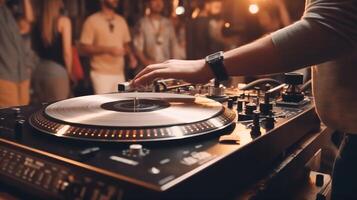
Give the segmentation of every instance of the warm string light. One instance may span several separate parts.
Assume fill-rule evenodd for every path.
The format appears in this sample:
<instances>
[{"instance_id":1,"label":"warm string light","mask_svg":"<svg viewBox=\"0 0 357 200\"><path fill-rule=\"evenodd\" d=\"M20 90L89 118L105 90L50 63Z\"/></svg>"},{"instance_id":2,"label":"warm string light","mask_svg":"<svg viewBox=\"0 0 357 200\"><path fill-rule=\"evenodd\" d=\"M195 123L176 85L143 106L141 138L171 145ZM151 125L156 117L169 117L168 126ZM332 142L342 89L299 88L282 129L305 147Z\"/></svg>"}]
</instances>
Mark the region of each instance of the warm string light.
<instances>
[{"instance_id":1,"label":"warm string light","mask_svg":"<svg viewBox=\"0 0 357 200\"><path fill-rule=\"evenodd\" d=\"M181 15L185 14L185 9L181 4L180 6L180 1L178 0L174 0L173 3L173 8L175 12L174 11L173 15Z\"/></svg>"},{"instance_id":2,"label":"warm string light","mask_svg":"<svg viewBox=\"0 0 357 200\"><path fill-rule=\"evenodd\" d=\"M183 15L185 12L185 8L183 6L179 6L175 9L176 15Z\"/></svg>"},{"instance_id":3,"label":"warm string light","mask_svg":"<svg viewBox=\"0 0 357 200\"><path fill-rule=\"evenodd\" d=\"M259 4L253 3L249 5L249 9L248 7L250 13L253 14L253 15L258 13L260 9L258 5Z\"/></svg>"}]
</instances>

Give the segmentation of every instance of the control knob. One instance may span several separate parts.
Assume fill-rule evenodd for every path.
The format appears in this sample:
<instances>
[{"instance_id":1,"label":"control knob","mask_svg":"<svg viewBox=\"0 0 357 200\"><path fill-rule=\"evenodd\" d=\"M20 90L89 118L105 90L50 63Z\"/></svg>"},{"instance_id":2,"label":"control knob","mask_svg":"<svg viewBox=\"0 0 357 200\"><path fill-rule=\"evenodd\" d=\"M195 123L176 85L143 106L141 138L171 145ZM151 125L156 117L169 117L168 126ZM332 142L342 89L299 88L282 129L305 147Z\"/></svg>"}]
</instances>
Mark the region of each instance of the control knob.
<instances>
[{"instance_id":1,"label":"control knob","mask_svg":"<svg viewBox=\"0 0 357 200\"><path fill-rule=\"evenodd\" d=\"M263 115L268 115L272 114L273 106L273 105L270 101L270 95L269 93L265 93L264 98L264 102L259 104L260 108L260 112L261 111Z\"/></svg>"},{"instance_id":2,"label":"control knob","mask_svg":"<svg viewBox=\"0 0 357 200\"><path fill-rule=\"evenodd\" d=\"M233 109L234 101L232 98L229 98L227 104L228 104L228 108L231 109Z\"/></svg>"},{"instance_id":3,"label":"control knob","mask_svg":"<svg viewBox=\"0 0 357 200\"><path fill-rule=\"evenodd\" d=\"M254 111L253 114L253 124L251 128L251 135L254 136L259 136L261 135L260 124L260 112L258 111Z\"/></svg>"},{"instance_id":4,"label":"control knob","mask_svg":"<svg viewBox=\"0 0 357 200\"><path fill-rule=\"evenodd\" d=\"M273 129L275 126L275 120L274 116L270 115L268 116L267 116L264 122L265 128L269 130Z\"/></svg>"},{"instance_id":5,"label":"control knob","mask_svg":"<svg viewBox=\"0 0 357 200\"><path fill-rule=\"evenodd\" d=\"M243 111L243 107L244 99L238 99L237 102L237 111L238 113Z\"/></svg>"},{"instance_id":6,"label":"control knob","mask_svg":"<svg viewBox=\"0 0 357 200\"><path fill-rule=\"evenodd\" d=\"M249 103L245 105L245 113L248 115L252 115L255 110L257 109L257 105L254 103Z\"/></svg>"}]
</instances>

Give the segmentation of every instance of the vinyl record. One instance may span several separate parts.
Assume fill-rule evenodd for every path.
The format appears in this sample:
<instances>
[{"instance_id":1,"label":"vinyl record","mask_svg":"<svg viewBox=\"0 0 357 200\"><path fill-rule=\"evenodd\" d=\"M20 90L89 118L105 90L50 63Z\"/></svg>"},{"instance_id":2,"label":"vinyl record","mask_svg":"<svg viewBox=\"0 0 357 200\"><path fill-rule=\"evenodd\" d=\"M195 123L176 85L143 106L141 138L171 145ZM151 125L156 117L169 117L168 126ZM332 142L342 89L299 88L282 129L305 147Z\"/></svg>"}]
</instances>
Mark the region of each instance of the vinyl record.
<instances>
[{"instance_id":1,"label":"vinyl record","mask_svg":"<svg viewBox=\"0 0 357 200\"><path fill-rule=\"evenodd\" d=\"M223 106L217 102L209 99L184 95L160 93L120 93L116 94L110 94L90 96L75 98L62 101L52 104L45 109L45 113L49 116L53 118L64 122L76 124L100 126L121 127L147 127L168 126L192 123L209 119L221 112Z\"/></svg>"},{"instance_id":2,"label":"vinyl record","mask_svg":"<svg viewBox=\"0 0 357 200\"><path fill-rule=\"evenodd\" d=\"M74 98L57 102L49 105L42 110L34 114L30 119L32 126L41 131L62 137L67 137L81 139L112 141L131 141L162 140L187 137L197 135L205 134L214 130L220 129L232 123L235 114L224 107L220 103L206 98L175 94L165 93L118 93L111 94L87 96Z\"/></svg>"}]
</instances>

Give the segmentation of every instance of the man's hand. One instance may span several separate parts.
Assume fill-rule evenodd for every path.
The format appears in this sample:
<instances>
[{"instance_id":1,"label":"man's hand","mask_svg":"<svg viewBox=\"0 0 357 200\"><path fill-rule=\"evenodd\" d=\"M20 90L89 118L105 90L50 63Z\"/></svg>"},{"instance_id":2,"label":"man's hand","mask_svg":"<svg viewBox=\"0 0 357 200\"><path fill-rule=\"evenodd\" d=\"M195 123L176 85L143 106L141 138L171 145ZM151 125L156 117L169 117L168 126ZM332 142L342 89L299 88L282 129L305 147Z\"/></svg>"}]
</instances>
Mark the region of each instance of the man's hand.
<instances>
[{"instance_id":1,"label":"man's hand","mask_svg":"<svg viewBox=\"0 0 357 200\"><path fill-rule=\"evenodd\" d=\"M150 84L154 80L160 78L170 78L181 79L191 83L205 83L214 77L214 76L210 68L206 65L205 60L193 60L189 61L179 60L170 60L163 63L150 65L141 71L134 79L132 83L135 87Z\"/></svg>"}]
</instances>

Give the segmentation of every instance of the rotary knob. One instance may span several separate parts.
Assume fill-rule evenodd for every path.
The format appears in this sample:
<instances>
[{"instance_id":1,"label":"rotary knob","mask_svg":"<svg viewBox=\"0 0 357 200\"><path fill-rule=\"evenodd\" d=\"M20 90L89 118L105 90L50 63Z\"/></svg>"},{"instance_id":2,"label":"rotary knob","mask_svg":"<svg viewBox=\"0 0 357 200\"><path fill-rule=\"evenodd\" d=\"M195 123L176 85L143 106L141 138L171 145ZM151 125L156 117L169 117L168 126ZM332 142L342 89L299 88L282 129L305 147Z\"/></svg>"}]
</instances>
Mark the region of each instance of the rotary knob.
<instances>
[{"instance_id":1,"label":"rotary knob","mask_svg":"<svg viewBox=\"0 0 357 200\"><path fill-rule=\"evenodd\" d=\"M264 102L259 105L260 107L260 111L261 111L263 115L268 115L272 114L273 106L272 102L271 104L270 101L270 97L269 93L265 93L264 98Z\"/></svg>"},{"instance_id":2,"label":"rotary knob","mask_svg":"<svg viewBox=\"0 0 357 200\"><path fill-rule=\"evenodd\" d=\"M146 148L145 148L140 144L131 144L128 149L122 151L122 154L125 156L133 158L138 158L148 155L150 152L150 150Z\"/></svg>"},{"instance_id":3,"label":"rotary knob","mask_svg":"<svg viewBox=\"0 0 357 200\"><path fill-rule=\"evenodd\" d=\"M269 130L273 129L275 126L275 120L274 116L270 116L272 115L268 116L267 116L265 120L265 128Z\"/></svg>"},{"instance_id":4,"label":"rotary knob","mask_svg":"<svg viewBox=\"0 0 357 200\"><path fill-rule=\"evenodd\" d=\"M143 146L140 144L133 144L129 146L129 153L134 156L134 155L139 156L143 154Z\"/></svg>"},{"instance_id":5,"label":"rotary knob","mask_svg":"<svg viewBox=\"0 0 357 200\"><path fill-rule=\"evenodd\" d=\"M233 109L234 101L232 98L229 98L227 104L229 109Z\"/></svg>"},{"instance_id":6,"label":"rotary knob","mask_svg":"<svg viewBox=\"0 0 357 200\"><path fill-rule=\"evenodd\" d=\"M245 110L246 114L251 115L252 115L255 110L257 109L257 105L254 103L249 103L245 105Z\"/></svg>"},{"instance_id":7,"label":"rotary knob","mask_svg":"<svg viewBox=\"0 0 357 200\"><path fill-rule=\"evenodd\" d=\"M254 136L259 136L261 135L260 124L260 112L258 111L254 111L253 114L253 124L251 128L251 135Z\"/></svg>"},{"instance_id":8,"label":"rotary knob","mask_svg":"<svg viewBox=\"0 0 357 200\"><path fill-rule=\"evenodd\" d=\"M243 111L243 107L244 99L238 99L237 102L237 111L238 113Z\"/></svg>"}]
</instances>

